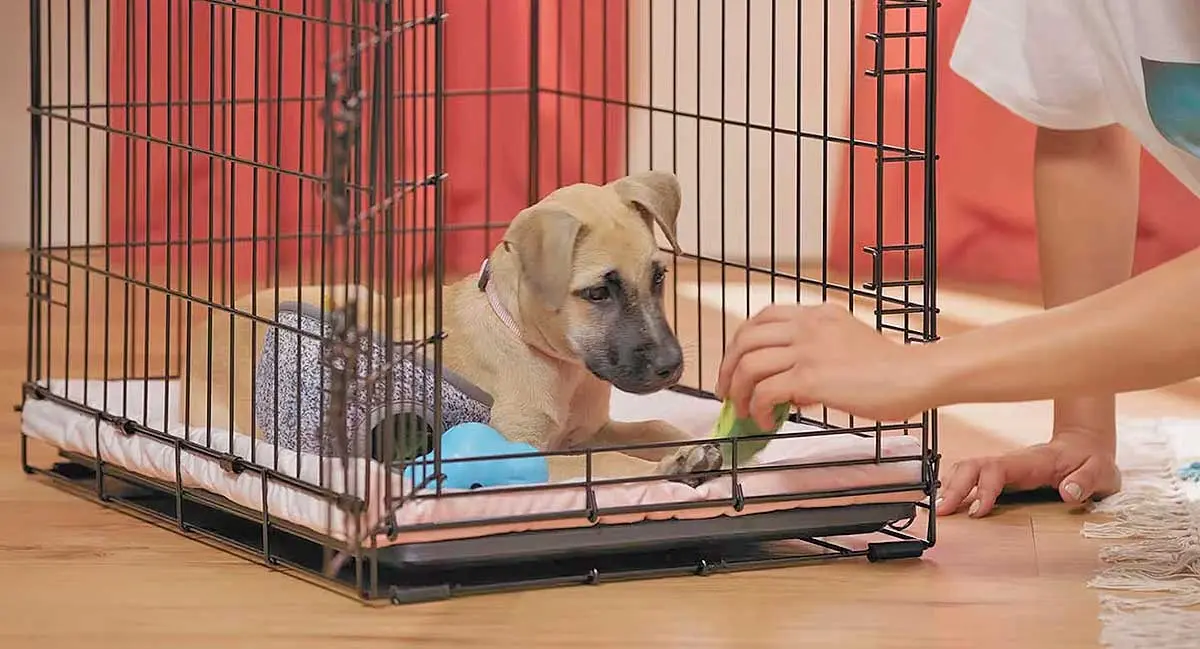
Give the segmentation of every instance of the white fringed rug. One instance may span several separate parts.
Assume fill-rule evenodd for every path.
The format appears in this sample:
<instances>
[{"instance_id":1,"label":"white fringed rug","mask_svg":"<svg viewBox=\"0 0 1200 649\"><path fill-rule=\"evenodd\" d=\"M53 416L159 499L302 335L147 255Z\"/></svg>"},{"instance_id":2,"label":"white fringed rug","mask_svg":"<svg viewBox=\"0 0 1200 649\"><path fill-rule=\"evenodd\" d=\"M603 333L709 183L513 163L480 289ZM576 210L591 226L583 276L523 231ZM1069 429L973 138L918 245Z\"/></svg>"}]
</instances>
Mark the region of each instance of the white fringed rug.
<instances>
[{"instance_id":1,"label":"white fringed rug","mask_svg":"<svg viewBox=\"0 0 1200 649\"><path fill-rule=\"evenodd\" d=\"M1094 511L1105 516L1104 522L1086 523L1081 531L1085 537L1110 540L1099 556L1106 565L1088 585L1104 591L1100 596L1102 645L1116 649L1195 649L1200 646L1200 474L1189 480L1187 466L1200 461L1200 421L1172 419L1122 421L1118 428L1118 461L1123 477L1122 492L1098 504Z\"/></svg>"}]
</instances>

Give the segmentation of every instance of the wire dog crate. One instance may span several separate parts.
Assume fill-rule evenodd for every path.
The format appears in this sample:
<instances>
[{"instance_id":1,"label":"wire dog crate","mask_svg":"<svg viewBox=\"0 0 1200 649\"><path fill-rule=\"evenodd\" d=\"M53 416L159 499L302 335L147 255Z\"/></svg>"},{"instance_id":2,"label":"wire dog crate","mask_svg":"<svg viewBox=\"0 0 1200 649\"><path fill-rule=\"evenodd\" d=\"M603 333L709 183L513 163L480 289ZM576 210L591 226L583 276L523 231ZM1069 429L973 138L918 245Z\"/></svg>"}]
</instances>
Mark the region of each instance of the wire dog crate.
<instances>
[{"instance_id":1,"label":"wire dog crate","mask_svg":"<svg viewBox=\"0 0 1200 649\"><path fill-rule=\"evenodd\" d=\"M935 542L937 451L936 411L902 423L863 422L825 409L801 410L776 440L799 454L791 463L726 467L695 488L643 477L607 482L581 475L576 483L453 489L442 484L454 459L443 448L451 373L444 365L446 284L470 275L498 244L514 215L557 188L580 182L602 184L646 168L673 172L683 189L664 307L686 350L686 371L672 390L614 404L614 409L716 418L710 391L723 348L738 321L770 302L840 302L885 334L916 344L936 340L935 169L936 1L448 0L31 0L31 208L27 380L23 387L22 467L81 495L368 601L409 602L493 590L778 566L831 557L915 558ZM612 494L622 487L688 495L624 502ZM774 470L774 493L747 486ZM507 455L592 455L595 448ZM388 387L413 395L399 407Z\"/></svg>"}]
</instances>

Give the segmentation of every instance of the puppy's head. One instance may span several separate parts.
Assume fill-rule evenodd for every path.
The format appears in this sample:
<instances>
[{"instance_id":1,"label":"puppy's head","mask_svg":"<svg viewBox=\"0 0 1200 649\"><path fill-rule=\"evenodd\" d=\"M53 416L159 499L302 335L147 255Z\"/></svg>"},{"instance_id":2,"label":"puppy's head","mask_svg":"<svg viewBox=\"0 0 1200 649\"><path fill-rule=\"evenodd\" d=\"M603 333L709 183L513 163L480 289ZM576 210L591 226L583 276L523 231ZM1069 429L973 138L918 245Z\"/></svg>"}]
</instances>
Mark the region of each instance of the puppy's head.
<instances>
[{"instance_id":1,"label":"puppy's head","mask_svg":"<svg viewBox=\"0 0 1200 649\"><path fill-rule=\"evenodd\" d=\"M596 376L627 392L642 394L664 389L680 379L683 364L681 347L663 314L663 296L667 266L655 239L655 226L660 227L676 252L675 223L680 207L680 186L671 173L652 171L630 175L603 186L579 184L561 188L521 213L512 221L504 240L518 259L523 316L539 321L527 322L581 361Z\"/></svg>"}]
</instances>

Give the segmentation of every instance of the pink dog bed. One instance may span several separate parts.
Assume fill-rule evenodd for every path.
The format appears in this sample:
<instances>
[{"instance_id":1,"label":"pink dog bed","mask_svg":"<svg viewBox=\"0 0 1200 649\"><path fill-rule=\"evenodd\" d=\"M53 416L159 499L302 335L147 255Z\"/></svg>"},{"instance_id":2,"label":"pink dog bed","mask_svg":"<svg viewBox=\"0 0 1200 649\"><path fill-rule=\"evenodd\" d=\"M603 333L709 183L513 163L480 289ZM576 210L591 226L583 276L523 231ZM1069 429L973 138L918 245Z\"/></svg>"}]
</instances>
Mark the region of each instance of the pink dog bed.
<instances>
[{"instance_id":1,"label":"pink dog bed","mask_svg":"<svg viewBox=\"0 0 1200 649\"><path fill-rule=\"evenodd\" d=\"M864 436L842 433L773 440L751 465L766 469L738 474L745 499L792 494L788 498L770 502L750 502L738 512L732 505L733 480L727 475L695 487L663 480L595 486L594 499L599 510L649 506L650 511L601 515L594 523L580 513L587 510L587 488L578 480L532 491L500 493L483 488L451 497L421 497L405 503L395 514L396 535L376 537L378 546L475 537L521 531L569 528L653 520L714 518L788 509L871 503L913 503L927 499L920 489L922 444L918 437L905 435ZM340 460L321 459L314 455L287 451L240 434L195 427L187 430L179 423L176 381L74 381L46 383L52 393L120 414L152 428L223 453L230 453L301 481L364 498L372 522L384 511L382 479L392 480L392 494L411 493L411 486L376 462L359 459L350 463L348 472ZM172 484L177 480L175 446L143 435L129 435L108 423L49 400L29 400L22 411L24 433L62 450L97 458L97 439L103 461L139 475ZM272 520L284 520L345 542L357 537L363 521L350 517L321 497L274 479L269 478L265 505ZM721 404L671 392L647 396L613 393L612 417L622 420L661 418L699 436L708 432ZM264 508L261 474L254 469L230 473L216 460L184 449L179 460L179 480L188 488L202 489L258 512ZM529 514L542 515L544 520L499 524L487 522ZM865 461L855 466L803 466L846 460ZM878 492L847 497L832 492L862 488ZM789 423L784 431L817 430ZM428 529L428 525L451 522L455 526ZM875 462L878 441L879 456L893 461Z\"/></svg>"}]
</instances>

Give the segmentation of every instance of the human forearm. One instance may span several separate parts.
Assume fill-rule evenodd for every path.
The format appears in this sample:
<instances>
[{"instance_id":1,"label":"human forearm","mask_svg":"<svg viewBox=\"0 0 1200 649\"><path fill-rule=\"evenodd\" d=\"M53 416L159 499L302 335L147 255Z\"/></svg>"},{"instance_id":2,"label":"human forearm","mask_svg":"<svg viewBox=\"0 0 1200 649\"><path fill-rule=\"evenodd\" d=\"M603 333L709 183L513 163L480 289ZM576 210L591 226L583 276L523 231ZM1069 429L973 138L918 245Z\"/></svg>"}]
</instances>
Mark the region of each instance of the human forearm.
<instances>
[{"instance_id":1,"label":"human forearm","mask_svg":"<svg viewBox=\"0 0 1200 649\"><path fill-rule=\"evenodd\" d=\"M1136 139L1119 125L1083 131L1038 130L1034 159L1034 191L1038 236L1039 261L1043 278L1042 293L1047 307L1058 306L1101 291L1127 279L1131 273L1137 222L1140 146Z\"/></svg>"},{"instance_id":2,"label":"human forearm","mask_svg":"<svg viewBox=\"0 0 1200 649\"><path fill-rule=\"evenodd\" d=\"M1036 207L1043 304L1047 308L1058 307L1097 293L1128 279L1131 273L1137 220L1140 146L1134 137L1119 125L1084 131L1038 130L1034 158L1034 198ZM1103 438L1103 446L1115 446L1115 400L1112 394L1094 394L1054 400L1054 435L1084 433Z\"/></svg>"},{"instance_id":3,"label":"human forearm","mask_svg":"<svg viewBox=\"0 0 1200 649\"><path fill-rule=\"evenodd\" d=\"M931 406L970 402L1001 402L1074 397L1154 388L1200 375L1200 301L1193 297L1200 292L1200 250L1186 254L1103 292L1039 314L953 336L919 350L927 368L924 400Z\"/></svg>"}]
</instances>

